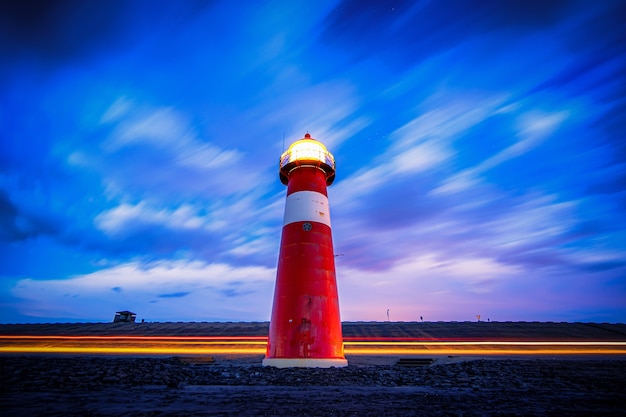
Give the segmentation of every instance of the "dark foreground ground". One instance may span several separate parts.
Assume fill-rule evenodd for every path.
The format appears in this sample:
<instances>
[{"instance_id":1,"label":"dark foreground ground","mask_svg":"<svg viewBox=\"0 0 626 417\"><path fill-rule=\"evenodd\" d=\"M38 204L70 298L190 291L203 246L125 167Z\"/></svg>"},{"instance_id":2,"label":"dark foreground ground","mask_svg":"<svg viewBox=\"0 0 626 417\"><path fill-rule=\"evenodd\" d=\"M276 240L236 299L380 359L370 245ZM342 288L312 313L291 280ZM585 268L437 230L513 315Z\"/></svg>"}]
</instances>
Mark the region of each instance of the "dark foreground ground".
<instances>
[{"instance_id":1,"label":"dark foreground ground","mask_svg":"<svg viewBox=\"0 0 626 417\"><path fill-rule=\"evenodd\" d=\"M81 356L12 353L0 355L0 416L368 416L626 416L626 354L611 355L537 356L509 357L486 354L485 358L436 355L432 364L412 367L399 366L395 355L364 356L348 356L349 367L336 369L287 369L265 368L260 365L263 355L236 355L216 356L214 363L208 365L202 356L179 357ZM345 338L375 339L379 337L469 340L501 340L626 341L626 325L601 323L494 323L460 322L364 323L342 323ZM268 323L106 323L70 324L0 325L0 345L9 343L11 335L52 335L267 336Z\"/></svg>"},{"instance_id":2,"label":"dark foreground ground","mask_svg":"<svg viewBox=\"0 0 626 417\"><path fill-rule=\"evenodd\" d=\"M364 365L325 369L281 369L260 367L260 358L246 361L231 359L209 364L198 363L198 358L162 358L39 356L0 356L0 416L307 416L570 416L624 416L626 403L626 360L604 359L513 359L437 360L431 365L408 367L393 365Z\"/></svg>"}]
</instances>

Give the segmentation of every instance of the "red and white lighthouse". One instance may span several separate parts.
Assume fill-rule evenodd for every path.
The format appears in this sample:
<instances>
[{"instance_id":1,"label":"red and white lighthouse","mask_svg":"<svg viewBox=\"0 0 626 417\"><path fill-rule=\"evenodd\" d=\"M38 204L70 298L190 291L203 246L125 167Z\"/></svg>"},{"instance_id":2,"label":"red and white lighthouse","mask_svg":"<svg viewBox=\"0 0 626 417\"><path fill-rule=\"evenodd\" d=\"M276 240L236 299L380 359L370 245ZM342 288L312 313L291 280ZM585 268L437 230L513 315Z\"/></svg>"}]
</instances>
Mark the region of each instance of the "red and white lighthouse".
<instances>
[{"instance_id":1,"label":"red and white lighthouse","mask_svg":"<svg viewBox=\"0 0 626 417\"><path fill-rule=\"evenodd\" d=\"M343 350L343 342L336 279L327 187L333 183L335 176L335 160L323 144L314 139L307 133L305 137L295 142L281 155L279 174L282 183L288 186L286 201L275 289L266 356L263 362L263 366L288 367L340 367L348 365Z\"/></svg>"}]
</instances>

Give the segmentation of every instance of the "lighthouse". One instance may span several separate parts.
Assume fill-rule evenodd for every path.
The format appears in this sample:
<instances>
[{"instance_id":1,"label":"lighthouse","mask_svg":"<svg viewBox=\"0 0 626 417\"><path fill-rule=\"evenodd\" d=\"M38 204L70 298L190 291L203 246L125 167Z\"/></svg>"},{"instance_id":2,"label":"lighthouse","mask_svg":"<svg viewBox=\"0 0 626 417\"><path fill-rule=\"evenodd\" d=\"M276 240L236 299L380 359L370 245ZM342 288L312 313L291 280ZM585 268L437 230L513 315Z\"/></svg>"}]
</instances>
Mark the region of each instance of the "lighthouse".
<instances>
[{"instance_id":1,"label":"lighthouse","mask_svg":"<svg viewBox=\"0 0 626 417\"><path fill-rule=\"evenodd\" d=\"M335 180L335 160L322 143L314 139L307 133L305 137L293 143L280 157L279 174L281 182L287 186L287 192L273 304L266 355L262 366L289 367L342 367L347 365L343 350L343 344L334 259L334 254L327 188Z\"/></svg>"}]
</instances>

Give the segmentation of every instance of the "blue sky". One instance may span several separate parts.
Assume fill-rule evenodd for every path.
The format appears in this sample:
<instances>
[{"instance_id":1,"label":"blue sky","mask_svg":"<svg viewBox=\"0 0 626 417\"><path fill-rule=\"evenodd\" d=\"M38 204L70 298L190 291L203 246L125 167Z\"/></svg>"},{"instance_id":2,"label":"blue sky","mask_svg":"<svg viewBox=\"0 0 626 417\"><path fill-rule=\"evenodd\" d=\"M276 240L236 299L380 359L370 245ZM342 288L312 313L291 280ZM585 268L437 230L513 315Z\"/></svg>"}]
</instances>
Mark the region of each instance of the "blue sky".
<instances>
[{"instance_id":1,"label":"blue sky","mask_svg":"<svg viewBox=\"0 0 626 417\"><path fill-rule=\"evenodd\" d=\"M626 51L626 1L251 1L236 3L229 1L28 1L0 5L0 322L111 321L115 311L128 308L147 321L269 321L286 190L278 178L278 159L285 146L309 132L328 147L337 160L337 178L329 190L342 320L385 320L388 308L391 320L475 320L476 315L493 320L626 321Z\"/></svg>"}]
</instances>

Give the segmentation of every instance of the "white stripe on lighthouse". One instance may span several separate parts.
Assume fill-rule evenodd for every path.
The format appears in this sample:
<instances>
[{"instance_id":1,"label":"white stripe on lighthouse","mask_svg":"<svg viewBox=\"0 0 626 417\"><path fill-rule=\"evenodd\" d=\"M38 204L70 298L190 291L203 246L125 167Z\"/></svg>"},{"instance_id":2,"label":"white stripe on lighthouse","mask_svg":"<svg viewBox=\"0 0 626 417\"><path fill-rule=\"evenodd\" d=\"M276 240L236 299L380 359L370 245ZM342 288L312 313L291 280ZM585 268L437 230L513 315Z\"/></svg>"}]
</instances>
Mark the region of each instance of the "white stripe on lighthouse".
<instances>
[{"instance_id":1,"label":"white stripe on lighthouse","mask_svg":"<svg viewBox=\"0 0 626 417\"><path fill-rule=\"evenodd\" d=\"M318 192L310 191L298 191L287 196L286 201L283 226L287 225L294 222L307 221L319 222L331 227L328 198L324 195Z\"/></svg>"}]
</instances>

